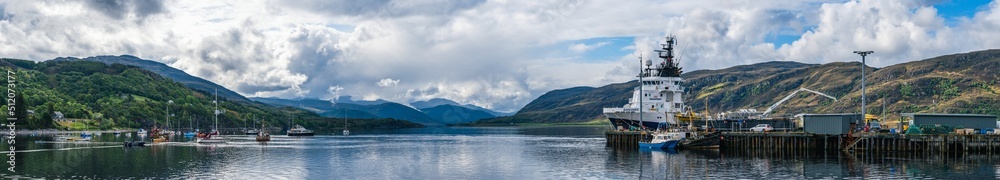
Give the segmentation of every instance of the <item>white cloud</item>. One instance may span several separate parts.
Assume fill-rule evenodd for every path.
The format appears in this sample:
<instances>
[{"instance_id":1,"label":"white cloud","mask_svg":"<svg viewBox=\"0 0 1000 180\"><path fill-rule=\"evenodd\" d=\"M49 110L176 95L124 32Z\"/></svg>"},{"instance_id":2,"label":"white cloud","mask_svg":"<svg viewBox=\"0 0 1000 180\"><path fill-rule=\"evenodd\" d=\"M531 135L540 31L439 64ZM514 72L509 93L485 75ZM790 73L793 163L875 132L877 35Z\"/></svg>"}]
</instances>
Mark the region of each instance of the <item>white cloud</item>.
<instances>
[{"instance_id":1,"label":"white cloud","mask_svg":"<svg viewBox=\"0 0 1000 180\"><path fill-rule=\"evenodd\" d=\"M375 83L380 87L389 87L396 86L399 84L399 80L395 80L390 78L384 78L386 79L382 79Z\"/></svg>"},{"instance_id":2,"label":"white cloud","mask_svg":"<svg viewBox=\"0 0 1000 180\"><path fill-rule=\"evenodd\" d=\"M337 85L338 86L330 86L327 88L327 92L328 94L326 99L331 101L332 102L336 102L340 97L344 95L342 92L345 88L341 86Z\"/></svg>"},{"instance_id":3,"label":"white cloud","mask_svg":"<svg viewBox=\"0 0 1000 180\"><path fill-rule=\"evenodd\" d=\"M788 1L478 1L177 1L118 1L110 3L47 1L0 1L0 54L9 57L42 60L58 57L130 54L162 62L249 96L308 97L330 99L344 95L404 102L440 97L506 111L514 111L547 91L578 86L598 86L632 79L639 64L637 56L651 57L665 34L678 35L681 65L687 71L777 60L791 60L810 63L858 60L853 50L873 50L869 65L883 66L941 55L1000 47L1000 8L993 2L972 16L949 22L937 10L921 1L834 1L830 0ZM609 37L634 37L635 44L617 48L635 51L614 61L587 62L579 53L599 48L610 48L608 43L565 44L582 40ZM785 44L768 44L767 39L778 35L801 35L801 39ZM568 50L577 54L557 54Z\"/></svg>"},{"instance_id":4,"label":"white cloud","mask_svg":"<svg viewBox=\"0 0 1000 180\"><path fill-rule=\"evenodd\" d=\"M570 44L569 50L574 51L572 52L580 53L592 50L606 45L610 43L607 42L600 42L588 45L583 43L579 43L571 45Z\"/></svg>"}]
</instances>

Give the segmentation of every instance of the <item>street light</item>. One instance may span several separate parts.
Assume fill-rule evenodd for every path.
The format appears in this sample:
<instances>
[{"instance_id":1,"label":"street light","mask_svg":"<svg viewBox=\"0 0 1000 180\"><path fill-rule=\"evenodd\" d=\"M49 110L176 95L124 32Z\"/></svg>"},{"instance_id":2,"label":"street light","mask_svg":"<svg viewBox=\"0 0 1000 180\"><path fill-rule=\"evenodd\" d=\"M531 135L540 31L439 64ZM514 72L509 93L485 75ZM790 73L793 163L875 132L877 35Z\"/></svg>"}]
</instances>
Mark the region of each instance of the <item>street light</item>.
<instances>
[{"instance_id":1,"label":"street light","mask_svg":"<svg viewBox=\"0 0 1000 180\"><path fill-rule=\"evenodd\" d=\"M866 106L865 99L865 62L865 57L868 55L873 53L873 51L854 51L854 53L861 55L862 59L861 72L862 75L861 80L862 86L862 90L861 101L862 99L861 105L861 109L862 119L866 119L866 109L865 104Z\"/></svg>"}]
</instances>

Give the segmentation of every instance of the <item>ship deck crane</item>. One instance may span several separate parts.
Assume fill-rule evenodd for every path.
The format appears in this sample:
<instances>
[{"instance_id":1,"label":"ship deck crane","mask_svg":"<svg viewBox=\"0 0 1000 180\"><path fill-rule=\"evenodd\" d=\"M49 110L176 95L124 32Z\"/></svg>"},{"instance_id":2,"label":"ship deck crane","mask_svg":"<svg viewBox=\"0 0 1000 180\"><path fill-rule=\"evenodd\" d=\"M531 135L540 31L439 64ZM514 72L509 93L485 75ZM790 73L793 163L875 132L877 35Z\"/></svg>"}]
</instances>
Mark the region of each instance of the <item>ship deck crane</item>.
<instances>
[{"instance_id":1,"label":"ship deck crane","mask_svg":"<svg viewBox=\"0 0 1000 180\"><path fill-rule=\"evenodd\" d=\"M827 97L834 100L835 101L839 100L838 99L832 96L816 91L804 88L800 88L789 95L785 97L771 106L765 111L761 114L761 117L765 117L773 110L781 104L789 99L798 93L802 91L806 91Z\"/></svg>"}]
</instances>

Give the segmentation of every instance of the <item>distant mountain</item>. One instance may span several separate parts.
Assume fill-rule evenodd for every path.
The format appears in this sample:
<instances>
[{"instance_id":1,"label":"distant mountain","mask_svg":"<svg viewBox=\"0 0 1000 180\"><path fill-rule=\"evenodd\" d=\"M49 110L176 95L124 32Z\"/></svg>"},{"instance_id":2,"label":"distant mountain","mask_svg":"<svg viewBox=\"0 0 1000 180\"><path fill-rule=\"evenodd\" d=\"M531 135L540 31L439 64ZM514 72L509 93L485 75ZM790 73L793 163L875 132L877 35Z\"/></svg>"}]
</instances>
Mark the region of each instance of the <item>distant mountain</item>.
<instances>
[{"instance_id":1,"label":"distant mountain","mask_svg":"<svg viewBox=\"0 0 1000 180\"><path fill-rule=\"evenodd\" d=\"M365 111L354 109L348 108L344 108L334 108L330 110L325 111L318 114L324 117L337 118L356 118L369 119L382 118L378 116Z\"/></svg>"},{"instance_id":2,"label":"distant mountain","mask_svg":"<svg viewBox=\"0 0 1000 180\"><path fill-rule=\"evenodd\" d=\"M472 109L462 106L453 105L449 104L442 104L434 107L419 109L437 122L447 124L451 124L466 123L482 119L495 117L497 116L489 112L480 110Z\"/></svg>"},{"instance_id":3,"label":"distant mountain","mask_svg":"<svg viewBox=\"0 0 1000 180\"><path fill-rule=\"evenodd\" d=\"M300 99L294 100L275 98L251 98L252 100L278 107L289 106L303 109L315 112L325 117L338 118L348 117L349 118L390 118L404 120L427 125L439 125L469 122L485 118L496 117L495 112L489 111L482 108L470 105L459 105L453 101L442 99L433 99L429 101L424 101L412 103L411 106L423 108L419 109L393 102L383 100L369 101L352 101L350 96L343 96L338 99L336 104L330 102L325 100L311 99ZM429 107L427 105L437 105Z\"/></svg>"},{"instance_id":4,"label":"distant mountain","mask_svg":"<svg viewBox=\"0 0 1000 180\"><path fill-rule=\"evenodd\" d=\"M251 98L252 100L275 106L288 106L300 108L316 112L325 117L339 118L343 118L345 114L349 118L366 118L374 116L380 118L390 118L409 121L426 125L443 125L443 123L437 122L420 111L405 105L382 100L376 101L353 101L348 97L343 97L335 104L329 101L314 99L304 99L292 100L276 98Z\"/></svg>"},{"instance_id":5,"label":"distant mountain","mask_svg":"<svg viewBox=\"0 0 1000 180\"><path fill-rule=\"evenodd\" d=\"M57 61L79 61L77 60L100 62L110 65L116 63L126 65L134 66L154 72L161 76L166 77L183 84L188 87L208 93L214 93L217 88L220 98L237 101L250 102L249 99L237 93L219 85L201 78L199 77L192 76L180 70L155 61L141 59L137 57L129 55L121 55L119 56L101 56L89 57L81 59L74 57L61 57L52 60Z\"/></svg>"},{"instance_id":6,"label":"distant mountain","mask_svg":"<svg viewBox=\"0 0 1000 180\"><path fill-rule=\"evenodd\" d=\"M739 109L751 109L764 110L797 89L806 88L822 92L841 99L836 102L811 93L800 93L774 110L772 116L788 116L799 113L860 113L860 62L838 62L819 65L793 62L768 62L757 64L736 66L718 70L701 70L689 72L681 75L686 81L685 103L695 111L714 113ZM920 112L965 113L1000 115L1000 54L1000 50L981 51L943 56L889 66L884 68L866 68L868 113L881 115L883 104L889 119L898 118L898 113ZM636 80L624 83L617 83L596 88L578 87L551 91L534 100L510 117L482 120L481 123L534 122L582 122L604 117L601 113L603 107L619 107L627 103L631 92L636 86Z\"/></svg>"},{"instance_id":7,"label":"distant mountain","mask_svg":"<svg viewBox=\"0 0 1000 180\"><path fill-rule=\"evenodd\" d=\"M391 101L382 100L384 99L379 99L371 101L365 100L353 100L353 96L341 96L334 102L341 103L355 104L362 105L376 105L385 103L389 103Z\"/></svg>"},{"instance_id":8,"label":"distant mountain","mask_svg":"<svg viewBox=\"0 0 1000 180\"><path fill-rule=\"evenodd\" d=\"M418 109L424 109L444 105L459 106L468 109L467 111L473 111L477 110L486 112L494 116L508 116L514 113L507 113L499 112L491 110L485 108L470 104L461 105L454 101L446 99L440 98L434 98L426 101L421 101L411 102L410 105Z\"/></svg>"},{"instance_id":9,"label":"distant mountain","mask_svg":"<svg viewBox=\"0 0 1000 180\"><path fill-rule=\"evenodd\" d=\"M398 103L391 102L374 105L360 105L341 103L336 104L335 107L340 107L364 111L378 116L382 118L389 118L405 120L426 125L444 125L445 123L435 121L435 120L422 112L405 105L400 104Z\"/></svg>"},{"instance_id":10,"label":"distant mountain","mask_svg":"<svg viewBox=\"0 0 1000 180\"><path fill-rule=\"evenodd\" d=\"M413 107L418 109L422 109L434 107L442 105L446 105L459 106L459 103L447 99L439 98L435 98L425 101L419 101L408 103Z\"/></svg>"},{"instance_id":11,"label":"distant mountain","mask_svg":"<svg viewBox=\"0 0 1000 180\"><path fill-rule=\"evenodd\" d=\"M460 105L463 107L473 110L478 110L487 112L495 116L509 116L514 114L517 112L501 112L492 110L477 106L469 104L465 104L467 105Z\"/></svg>"},{"instance_id":12,"label":"distant mountain","mask_svg":"<svg viewBox=\"0 0 1000 180\"><path fill-rule=\"evenodd\" d=\"M288 106L307 110L319 113L327 111L334 110L333 105L330 101L315 99L301 99L293 100L277 98L268 98L252 97L251 100L278 107Z\"/></svg>"}]
</instances>

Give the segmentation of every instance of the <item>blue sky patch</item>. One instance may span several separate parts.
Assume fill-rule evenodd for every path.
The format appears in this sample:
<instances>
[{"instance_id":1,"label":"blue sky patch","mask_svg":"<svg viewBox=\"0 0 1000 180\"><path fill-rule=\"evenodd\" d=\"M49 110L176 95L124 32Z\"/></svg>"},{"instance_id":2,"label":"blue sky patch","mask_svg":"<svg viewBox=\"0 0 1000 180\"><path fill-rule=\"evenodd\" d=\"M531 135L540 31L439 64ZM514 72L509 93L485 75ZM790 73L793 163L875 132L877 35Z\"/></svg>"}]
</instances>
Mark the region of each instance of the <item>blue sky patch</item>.
<instances>
[{"instance_id":1,"label":"blue sky patch","mask_svg":"<svg viewBox=\"0 0 1000 180\"><path fill-rule=\"evenodd\" d=\"M613 61L624 55L634 52L634 50L627 49L624 47L633 46L634 44L634 37L602 37L596 38L562 42L555 45L556 48L562 48L562 52L575 55L581 58L581 60L588 61Z\"/></svg>"},{"instance_id":2,"label":"blue sky patch","mask_svg":"<svg viewBox=\"0 0 1000 180\"><path fill-rule=\"evenodd\" d=\"M950 0L952 1L947 1L933 5L933 7L937 9L938 15L944 18L948 26L952 26L956 25L957 21L962 18L970 18L974 16L976 12L978 12L986 9L991 1L991 0Z\"/></svg>"}]
</instances>

